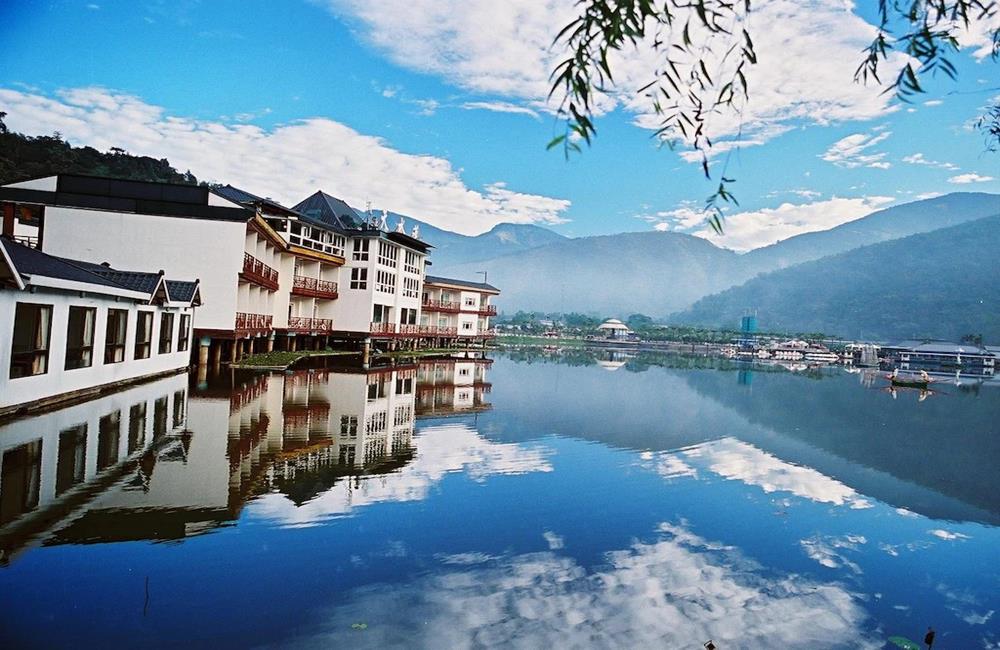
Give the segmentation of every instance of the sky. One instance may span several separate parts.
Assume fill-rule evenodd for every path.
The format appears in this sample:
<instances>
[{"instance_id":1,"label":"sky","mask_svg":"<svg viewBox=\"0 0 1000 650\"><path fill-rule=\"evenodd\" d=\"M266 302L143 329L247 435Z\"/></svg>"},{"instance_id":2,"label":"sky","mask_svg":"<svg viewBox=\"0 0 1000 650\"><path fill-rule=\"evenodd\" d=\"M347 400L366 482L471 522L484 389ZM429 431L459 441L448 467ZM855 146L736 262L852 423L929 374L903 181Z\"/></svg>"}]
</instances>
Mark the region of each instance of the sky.
<instances>
[{"instance_id":1,"label":"sky","mask_svg":"<svg viewBox=\"0 0 1000 650\"><path fill-rule=\"evenodd\" d=\"M983 24L961 35L957 80L929 79L928 92L909 103L852 80L863 49L874 35L875 1L765 0L755 1L749 24L759 59L748 73L751 96L740 116L718 115L708 125L716 145L711 182L703 177L699 159L682 144L674 150L656 144L650 106L635 94L656 63L650 50L639 47L613 60L618 89L601 100L595 142L569 158L545 145L564 128L547 101L548 76L561 53L550 46L555 33L574 16L573 0L281 0L177 0L0 2L0 108L10 129L32 135L60 133L72 143L163 158L205 181L227 183L293 205L319 188L360 208L389 209L463 234L478 234L501 222L534 223L573 237L646 230L672 230L705 237L717 245L744 251L804 232L826 229L891 205L955 191L1000 192L1000 154L986 152L984 138L972 125L984 106L1000 97L1000 64L992 60ZM740 203L728 209L723 236L710 232L702 207L723 168ZM894 56L887 71L902 63Z\"/></svg>"}]
</instances>

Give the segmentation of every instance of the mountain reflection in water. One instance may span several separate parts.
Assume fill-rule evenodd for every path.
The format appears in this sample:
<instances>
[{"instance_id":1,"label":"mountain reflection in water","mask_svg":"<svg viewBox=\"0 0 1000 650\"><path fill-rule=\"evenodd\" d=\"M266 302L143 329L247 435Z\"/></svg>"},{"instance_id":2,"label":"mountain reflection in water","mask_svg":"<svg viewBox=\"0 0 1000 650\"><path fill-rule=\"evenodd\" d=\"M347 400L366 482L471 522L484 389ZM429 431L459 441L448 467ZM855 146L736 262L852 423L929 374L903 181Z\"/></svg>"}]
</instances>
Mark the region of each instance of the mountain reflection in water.
<instances>
[{"instance_id":1,"label":"mountain reflection in water","mask_svg":"<svg viewBox=\"0 0 1000 650\"><path fill-rule=\"evenodd\" d=\"M629 352L531 349L488 359L443 356L360 369L332 357L286 373L169 377L48 413L0 423L0 593L7 595L0 624L0 645L243 646L477 647L481 646L698 647L711 637L718 647L880 647L892 633L916 638L933 623L945 648L998 645L1000 502L992 486L1000 454L1000 388L990 380L943 386L921 402L916 393L888 394L878 376L829 368L749 365L711 358ZM245 615L268 598L268 616Z\"/></svg>"}]
</instances>

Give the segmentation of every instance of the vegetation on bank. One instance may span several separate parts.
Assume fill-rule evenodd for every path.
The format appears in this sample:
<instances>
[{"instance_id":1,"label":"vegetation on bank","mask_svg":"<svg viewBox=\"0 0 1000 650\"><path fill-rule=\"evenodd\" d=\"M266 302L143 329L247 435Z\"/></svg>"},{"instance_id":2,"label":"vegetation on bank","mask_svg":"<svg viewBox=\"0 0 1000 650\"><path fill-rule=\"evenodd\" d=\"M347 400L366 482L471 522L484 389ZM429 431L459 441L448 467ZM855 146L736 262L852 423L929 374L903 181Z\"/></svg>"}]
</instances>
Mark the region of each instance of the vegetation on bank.
<instances>
[{"instance_id":1,"label":"vegetation on bank","mask_svg":"<svg viewBox=\"0 0 1000 650\"><path fill-rule=\"evenodd\" d=\"M352 351L343 351L324 350L320 351L275 351L247 356L230 366L234 368L271 368L286 367L305 357L316 356L356 355L361 353Z\"/></svg>"}]
</instances>

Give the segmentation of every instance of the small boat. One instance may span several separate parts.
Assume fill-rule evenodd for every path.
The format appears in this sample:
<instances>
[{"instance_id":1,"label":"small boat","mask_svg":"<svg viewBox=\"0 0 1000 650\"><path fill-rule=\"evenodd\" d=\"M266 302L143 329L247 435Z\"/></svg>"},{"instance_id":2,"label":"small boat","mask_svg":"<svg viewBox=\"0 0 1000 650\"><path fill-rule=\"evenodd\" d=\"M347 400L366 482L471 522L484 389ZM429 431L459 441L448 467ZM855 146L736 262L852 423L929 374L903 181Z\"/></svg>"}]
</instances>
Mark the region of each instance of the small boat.
<instances>
[{"instance_id":1,"label":"small boat","mask_svg":"<svg viewBox=\"0 0 1000 650\"><path fill-rule=\"evenodd\" d=\"M896 369L891 374L886 375L886 379L890 380L892 386L900 387L926 389L933 380L924 370L918 374L900 375Z\"/></svg>"}]
</instances>

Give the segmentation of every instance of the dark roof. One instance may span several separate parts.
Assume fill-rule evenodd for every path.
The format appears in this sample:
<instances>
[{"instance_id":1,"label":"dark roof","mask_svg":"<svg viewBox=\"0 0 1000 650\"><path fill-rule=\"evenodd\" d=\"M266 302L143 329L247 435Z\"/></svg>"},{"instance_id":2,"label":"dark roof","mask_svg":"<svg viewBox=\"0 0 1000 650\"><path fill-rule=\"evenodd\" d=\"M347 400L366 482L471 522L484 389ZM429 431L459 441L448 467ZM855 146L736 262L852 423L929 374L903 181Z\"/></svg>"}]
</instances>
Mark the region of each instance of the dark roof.
<instances>
[{"instance_id":1,"label":"dark roof","mask_svg":"<svg viewBox=\"0 0 1000 650\"><path fill-rule=\"evenodd\" d=\"M58 206L126 212L225 221L248 221L253 215L243 208L208 205L208 187L141 181L123 180L73 174L57 174L56 192L12 187L0 187L0 200Z\"/></svg>"},{"instance_id":2,"label":"dark roof","mask_svg":"<svg viewBox=\"0 0 1000 650\"><path fill-rule=\"evenodd\" d=\"M425 278L425 283L444 284L448 284L468 287L481 290L500 292L500 289L492 285L486 283L472 282L463 280L427 275Z\"/></svg>"},{"instance_id":3,"label":"dark roof","mask_svg":"<svg viewBox=\"0 0 1000 650\"><path fill-rule=\"evenodd\" d=\"M292 207L294 211L301 213L308 221L342 232L361 229L363 224L356 211L345 202L322 191L318 191Z\"/></svg>"},{"instance_id":4,"label":"dark roof","mask_svg":"<svg viewBox=\"0 0 1000 650\"><path fill-rule=\"evenodd\" d=\"M106 265L53 256L36 249L23 245L6 236L0 238L11 259L17 272L28 276L36 275L134 291L151 295L156 289L162 275L162 271L157 273L118 270ZM185 302L191 301L198 283L194 282L167 280L167 289L171 300ZM179 293L173 293L175 284Z\"/></svg>"},{"instance_id":5,"label":"dark roof","mask_svg":"<svg viewBox=\"0 0 1000 650\"><path fill-rule=\"evenodd\" d=\"M257 206L299 216L297 212L271 199L258 196L229 184L213 188L213 192L222 197L239 204Z\"/></svg>"},{"instance_id":6,"label":"dark roof","mask_svg":"<svg viewBox=\"0 0 1000 650\"><path fill-rule=\"evenodd\" d=\"M169 295L172 301L190 302L194 297L198 287L198 282L192 281L167 280L166 282Z\"/></svg>"}]
</instances>

